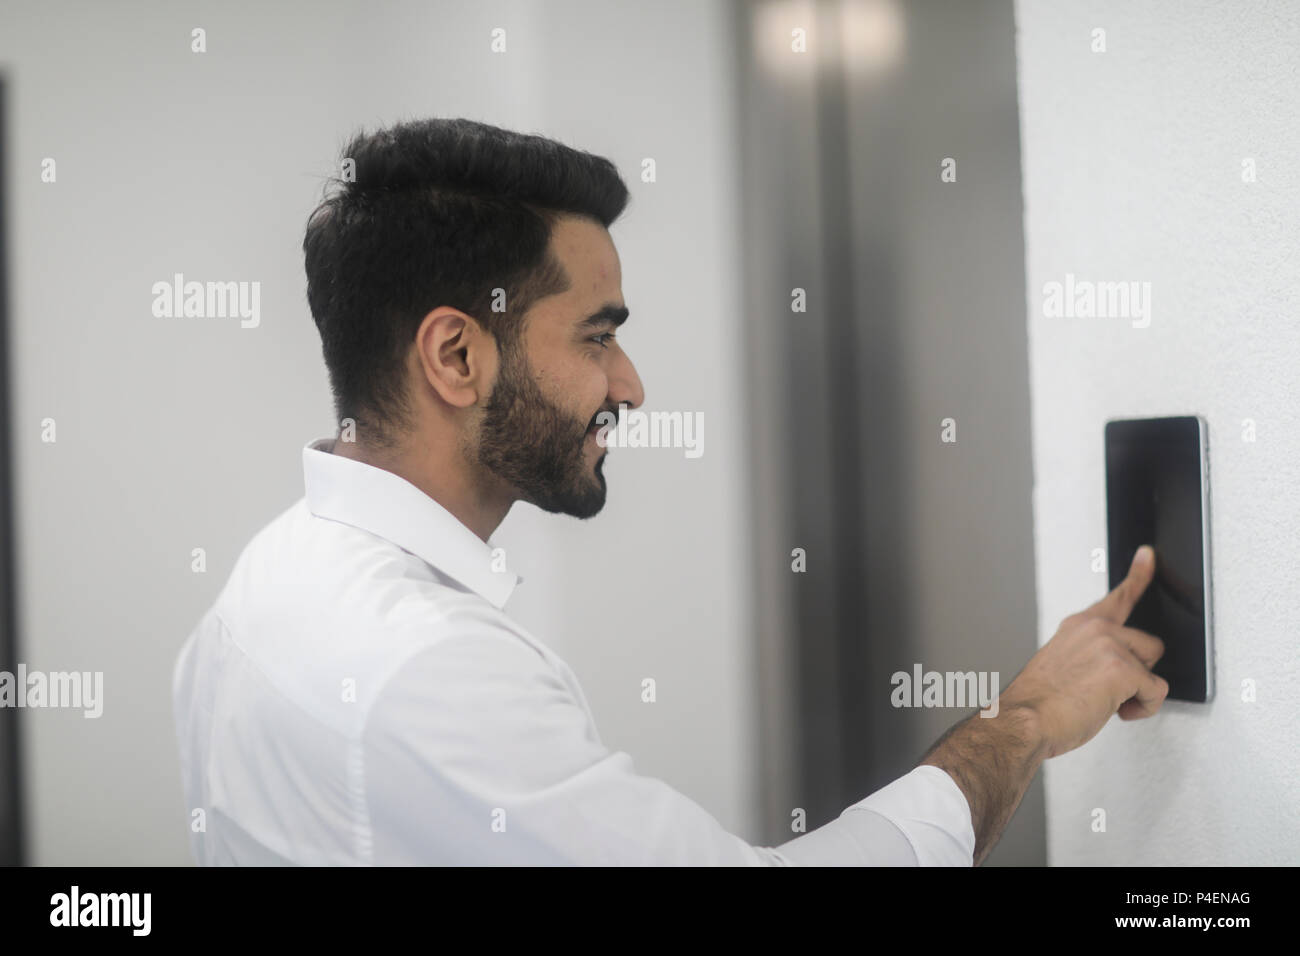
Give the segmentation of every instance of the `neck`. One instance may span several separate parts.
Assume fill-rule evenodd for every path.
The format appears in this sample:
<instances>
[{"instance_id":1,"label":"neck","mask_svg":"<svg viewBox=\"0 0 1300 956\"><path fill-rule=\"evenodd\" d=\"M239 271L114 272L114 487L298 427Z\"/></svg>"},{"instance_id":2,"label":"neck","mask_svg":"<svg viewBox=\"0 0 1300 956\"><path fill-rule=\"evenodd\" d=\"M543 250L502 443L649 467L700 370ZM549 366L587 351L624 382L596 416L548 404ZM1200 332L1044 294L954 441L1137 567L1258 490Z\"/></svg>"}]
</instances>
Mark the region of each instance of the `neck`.
<instances>
[{"instance_id":1,"label":"neck","mask_svg":"<svg viewBox=\"0 0 1300 956\"><path fill-rule=\"evenodd\" d=\"M449 512L485 543L504 519L514 501L499 489L495 481L487 480L470 467L453 442L433 442L423 439L404 443L399 449L376 450L355 442L335 442L332 453L394 473L409 482Z\"/></svg>"}]
</instances>

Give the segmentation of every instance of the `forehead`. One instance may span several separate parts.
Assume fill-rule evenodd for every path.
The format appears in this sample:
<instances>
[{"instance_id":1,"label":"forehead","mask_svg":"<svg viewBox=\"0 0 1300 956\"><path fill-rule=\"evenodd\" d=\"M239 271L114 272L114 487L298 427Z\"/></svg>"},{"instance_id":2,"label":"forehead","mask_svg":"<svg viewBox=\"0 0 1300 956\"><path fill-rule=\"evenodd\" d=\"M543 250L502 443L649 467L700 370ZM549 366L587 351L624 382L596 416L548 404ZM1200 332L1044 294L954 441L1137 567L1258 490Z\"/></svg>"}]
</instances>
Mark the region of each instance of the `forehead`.
<instances>
[{"instance_id":1,"label":"forehead","mask_svg":"<svg viewBox=\"0 0 1300 956\"><path fill-rule=\"evenodd\" d=\"M570 280L570 290L555 297L573 307L600 306L610 302L622 303L621 284L621 265L611 237L605 228L593 220L575 216L565 216L558 220L552 232L551 243L553 252L563 266Z\"/></svg>"}]
</instances>

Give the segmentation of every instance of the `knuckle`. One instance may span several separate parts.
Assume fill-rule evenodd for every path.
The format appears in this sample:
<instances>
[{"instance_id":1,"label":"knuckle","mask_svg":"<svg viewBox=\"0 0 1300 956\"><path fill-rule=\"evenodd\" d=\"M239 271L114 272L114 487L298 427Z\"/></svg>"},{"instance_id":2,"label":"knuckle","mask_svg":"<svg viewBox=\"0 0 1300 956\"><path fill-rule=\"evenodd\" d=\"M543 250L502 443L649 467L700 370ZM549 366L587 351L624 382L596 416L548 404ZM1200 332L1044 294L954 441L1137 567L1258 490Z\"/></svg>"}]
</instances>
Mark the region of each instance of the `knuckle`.
<instances>
[{"instance_id":1,"label":"knuckle","mask_svg":"<svg viewBox=\"0 0 1300 956\"><path fill-rule=\"evenodd\" d=\"M1118 644L1113 642L1107 644L1103 647L1101 664L1108 672L1116 673L1126 670L1128 666L1128 659Z\"/></svg>"}]
</instances>

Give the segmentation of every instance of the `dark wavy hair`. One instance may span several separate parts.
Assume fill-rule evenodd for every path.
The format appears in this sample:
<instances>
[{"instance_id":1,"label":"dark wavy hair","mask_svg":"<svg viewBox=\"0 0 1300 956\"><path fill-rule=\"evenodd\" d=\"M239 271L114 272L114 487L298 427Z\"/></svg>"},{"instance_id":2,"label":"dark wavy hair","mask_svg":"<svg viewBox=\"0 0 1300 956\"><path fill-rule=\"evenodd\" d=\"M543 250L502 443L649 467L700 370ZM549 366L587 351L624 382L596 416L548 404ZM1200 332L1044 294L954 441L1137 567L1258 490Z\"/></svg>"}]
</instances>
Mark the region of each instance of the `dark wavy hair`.
<instances>
[{"instance_id":1,"label":"dark wavy hair","mask_svg":"<svg viewBox=\"0 0 1300 956\"><path fill-rule=\"evenodd\" d=\"M466 119L428 119L401 123L369 134L357 133L343 149L339 175L328 180L323 201L309 217L303 243L309 307L319 332L338 419L353 418L367 445L391 448L412 425L407 393L405 360L422 319L434 308L447 305L467 313L492 335L504 355L513 355L519 344L525 314L539 299L568 289L569 278L550 250L550 234L561 214L584 216L608 228L628 203L628 190L611 161L540 136L517 133ZM492 311L497 289L504 290L505 311ZM348 175L346 161L352 160L354 175Z\"/></svg>"}]
</instances>

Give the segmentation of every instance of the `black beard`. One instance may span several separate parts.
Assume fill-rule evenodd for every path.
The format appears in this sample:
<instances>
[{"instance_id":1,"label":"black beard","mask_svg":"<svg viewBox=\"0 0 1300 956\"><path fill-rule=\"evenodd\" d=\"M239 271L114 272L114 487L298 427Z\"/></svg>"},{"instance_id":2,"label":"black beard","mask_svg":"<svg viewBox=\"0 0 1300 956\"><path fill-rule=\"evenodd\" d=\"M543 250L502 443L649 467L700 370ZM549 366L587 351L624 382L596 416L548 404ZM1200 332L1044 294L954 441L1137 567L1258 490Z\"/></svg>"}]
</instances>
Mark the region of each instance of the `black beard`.
<instances>
[{"instance_id":1,"label":"black beard","mask_svg":"<svg viewBox=\"0 0 1300 956\"><path fill-rule=\"evenodd\" d=\"M509 348L504 353L500 375L486 405L479 438L478 463L517 490L520 498L550 513L561 513L580 518L591 518L604 507L607 485L603 473L604 453L589 474L585 454L587 430L596 423L581 421L546 399L533 378L526 356L515 357Z\"/></svg>"}]
</instances>

